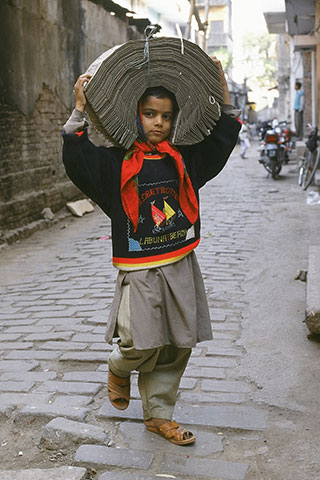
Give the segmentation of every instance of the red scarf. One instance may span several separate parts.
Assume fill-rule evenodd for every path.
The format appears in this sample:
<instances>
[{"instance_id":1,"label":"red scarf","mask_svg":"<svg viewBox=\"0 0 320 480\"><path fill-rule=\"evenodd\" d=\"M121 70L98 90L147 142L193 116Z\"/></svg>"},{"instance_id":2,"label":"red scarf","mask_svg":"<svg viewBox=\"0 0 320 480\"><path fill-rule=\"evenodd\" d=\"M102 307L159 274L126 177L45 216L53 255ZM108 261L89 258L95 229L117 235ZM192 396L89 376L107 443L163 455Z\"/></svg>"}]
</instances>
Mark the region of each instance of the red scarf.
<instances>
[{"instance_id":1,"label":"red scarf","mask_svg":"<svg viewBox=\"0 0 320 480\"><path fill-rule=\"evenodd\" d=\"M174 161L178 173L179 187L179 201L181 209L192 225L195 223L198 217L199 210L198 203L190 178L187 172L181 154L166 140L155 145L149 146L148 144L135 141L132 148L126 154L122 163L121 178L121 197L124 210L127 216L131 221L136 233L139 221L139 201L137 176L142 169L145 153L156 151L162 153L166 153L170 155Z\"/></svg>"}]
</instances>

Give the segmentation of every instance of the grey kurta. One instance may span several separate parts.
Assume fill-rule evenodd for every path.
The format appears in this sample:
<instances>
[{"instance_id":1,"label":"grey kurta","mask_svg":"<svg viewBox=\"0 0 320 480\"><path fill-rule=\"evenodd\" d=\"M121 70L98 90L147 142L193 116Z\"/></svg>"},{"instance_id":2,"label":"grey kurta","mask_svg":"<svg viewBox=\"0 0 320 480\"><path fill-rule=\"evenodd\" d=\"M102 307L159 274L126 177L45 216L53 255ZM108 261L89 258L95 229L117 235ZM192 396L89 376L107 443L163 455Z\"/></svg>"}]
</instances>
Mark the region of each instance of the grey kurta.
<instances>
[{"instance_id":1,"label":"grey kurta","mask_svg":"<svg viewBox=\"0 0 320 480\"><path fill-rule=\"evenodd\" d=\"M199 342L212 339L212 333L208 306L202 277L195 253L191 253L179 261L165 266L145 270L129 271L119 271L114 299L112 305L106 332L106 342L111 343L113 336L117 336L116 327L117 316L121 299L121 287L123 283L130 284L130 317L132 334L135 348L141 350L169 345L173 345L181 348L194 347Z\"/></svg>"}]
</instances>

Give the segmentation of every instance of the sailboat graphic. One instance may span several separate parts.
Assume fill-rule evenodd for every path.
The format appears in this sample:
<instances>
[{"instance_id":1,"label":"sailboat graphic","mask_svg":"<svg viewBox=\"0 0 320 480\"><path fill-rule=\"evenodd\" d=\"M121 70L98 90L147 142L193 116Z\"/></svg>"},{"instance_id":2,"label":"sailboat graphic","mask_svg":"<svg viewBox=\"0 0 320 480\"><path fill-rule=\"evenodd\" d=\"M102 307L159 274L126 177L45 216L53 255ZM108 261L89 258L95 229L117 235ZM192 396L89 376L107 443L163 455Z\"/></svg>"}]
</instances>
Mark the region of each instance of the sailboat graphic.
<instances>
[{"instance_id":1,"label":"sailboat graphic","mask_svg":"<svg viewBox=\"0 0 320 480\"><path fill-rule=\"evenodd\" d=\"M159 227L165 223L166 221L166 225L170 224L174 218L176 214L176 213L170 205L164 200L164 205L163 212L154 205L155 202L151 202L151 209L152 217L157 227Z\"/></svg>"}]
</instances>

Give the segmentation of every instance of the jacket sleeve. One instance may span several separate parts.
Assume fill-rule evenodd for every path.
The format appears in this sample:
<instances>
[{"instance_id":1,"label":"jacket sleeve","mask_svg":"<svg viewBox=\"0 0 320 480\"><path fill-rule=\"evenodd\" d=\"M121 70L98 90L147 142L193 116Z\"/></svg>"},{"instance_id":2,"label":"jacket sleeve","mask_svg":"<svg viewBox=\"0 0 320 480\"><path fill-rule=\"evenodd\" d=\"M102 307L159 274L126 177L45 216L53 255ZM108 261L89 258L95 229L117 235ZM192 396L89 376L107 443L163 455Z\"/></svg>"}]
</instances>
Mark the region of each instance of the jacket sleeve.
<instances>
[{"instance_id":1,"label":"jacket sleeve","mask_svg":"<svg viewBox=\"0 0 320 480\"><path fill-rule=\"evenodd\" d=\"M190 146L181 146L179 149L183 156L188 170L192 178L196 183L198 188L204 186L206 182L215 177L224 167L236 144L241 125L239 121L223 112L216 125L209 135L200 143Z\"/></svg>"},{"instance_id":2,"label":"jacket sleeve","mask_svg":"<svg viewBox=\"0 0 320 480\"><path fill-rule=\"evenodd\" d=\"M63 161L67 174L73 183L86 195L99 205L104 212L111 217L112 187L112 180L113 172L112 163L120 160L112 153L113 148L97 147L89 141L86 130L84 130L80 137L78 134L63 134Z\"/></svg>"}]
</instances>

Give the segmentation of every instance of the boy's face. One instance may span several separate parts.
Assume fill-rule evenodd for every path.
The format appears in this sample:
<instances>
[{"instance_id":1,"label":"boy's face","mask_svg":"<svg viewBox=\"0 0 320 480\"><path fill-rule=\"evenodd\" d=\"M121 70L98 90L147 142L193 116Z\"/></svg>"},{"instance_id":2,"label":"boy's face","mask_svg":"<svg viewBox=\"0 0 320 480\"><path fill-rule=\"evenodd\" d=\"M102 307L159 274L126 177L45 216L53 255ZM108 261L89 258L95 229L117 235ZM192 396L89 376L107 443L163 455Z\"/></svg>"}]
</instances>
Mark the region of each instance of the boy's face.
<instances>
[{"instance_id":1,"label":"boy's face","mask_svg":"<svg viewBox=\"0 0 320 480\"><path fill-rule=\"evenodd\" d=\"M173 116L173 106L172 101L168 98L157 98L152 96L148 96L142 105L142 122L147 138L151 143L155 144L159 143L168 138L171 129Z\"/></svg>"}]
</instances>

